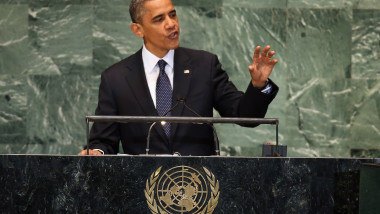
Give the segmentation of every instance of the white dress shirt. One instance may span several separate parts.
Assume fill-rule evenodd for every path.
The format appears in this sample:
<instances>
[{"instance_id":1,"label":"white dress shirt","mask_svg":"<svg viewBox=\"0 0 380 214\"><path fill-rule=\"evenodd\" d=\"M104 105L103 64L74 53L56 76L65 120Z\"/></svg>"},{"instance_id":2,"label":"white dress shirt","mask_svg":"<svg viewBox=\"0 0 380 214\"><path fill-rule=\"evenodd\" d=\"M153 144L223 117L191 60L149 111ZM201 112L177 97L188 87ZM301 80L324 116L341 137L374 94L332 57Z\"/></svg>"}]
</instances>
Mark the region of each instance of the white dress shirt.
<instances>
[{"instance_id":1,"label":"white dress shirt","mask_svg":"<svg viewBox=\"0 0 380 214\"><path fill-rule=\"evenodd\" d=\"M157 64L159 60L163 59L167 64L165 68L165 71L169 79L171 86L172 90L173 89L174 63L174 50L170 50L163 58L159 58L153 54L143 45L142 54L143 63L148 86L154 105L156 106L156 85L160 70L158 64Z\"/></svg>"}]
</instances>

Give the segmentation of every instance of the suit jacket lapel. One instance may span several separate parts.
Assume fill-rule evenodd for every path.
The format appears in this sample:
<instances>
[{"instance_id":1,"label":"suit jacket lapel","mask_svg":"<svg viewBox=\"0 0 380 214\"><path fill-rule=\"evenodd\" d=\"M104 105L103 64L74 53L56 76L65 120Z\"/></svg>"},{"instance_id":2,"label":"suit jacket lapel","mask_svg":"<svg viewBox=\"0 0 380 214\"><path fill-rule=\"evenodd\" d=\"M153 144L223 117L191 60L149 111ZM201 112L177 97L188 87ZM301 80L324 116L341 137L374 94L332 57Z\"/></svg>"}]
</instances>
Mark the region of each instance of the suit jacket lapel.
<instances>
[{"instance_id":1,"label":"suit jacket lapel","mask_svg":"<svg viewBox=\"0 0 380 214\"><path fill-rule=\"evenodd\" d=\"M130 63L128 63L127 67L128 71L127 73L126 80L129 86L140 106L146 116L158 116L157 112L150 94L149 89L147 82L142 59L142 49L135 53L133 58L132 58ZM158 122L154 127L163 140L168 144L168 140L166 136L162 127Z\"/></svg>"},{"instance_id":2,"label":"suit jacket lapel","mask_svg":"<svg viewBox=\"0 0 380 214\"><path fill-rule=\"evenodd\" d=\"M185 53L184 54L183 49L179 48L178 47L175 51L174 56L174 72L173 89L173 93L172 106L176 104L177 103L179 98L186 99L187 97L188 92L191 78L191 73L190 60L189 56ZM184 108L184 104L180 104L172 111L172 116L181 116ZM173 137L175 133L178 126L178 123L172 123L171 128L171 138Z\"/></svg>"}]
</instances>

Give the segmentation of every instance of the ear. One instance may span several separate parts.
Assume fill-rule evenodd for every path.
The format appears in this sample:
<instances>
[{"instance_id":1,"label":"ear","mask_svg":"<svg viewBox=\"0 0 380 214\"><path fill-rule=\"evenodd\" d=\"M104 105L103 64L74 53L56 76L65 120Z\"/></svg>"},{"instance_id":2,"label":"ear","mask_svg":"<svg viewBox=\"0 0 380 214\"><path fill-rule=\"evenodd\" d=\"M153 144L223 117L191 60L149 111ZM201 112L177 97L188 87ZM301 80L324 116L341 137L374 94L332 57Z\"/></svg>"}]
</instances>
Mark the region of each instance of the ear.
<instances>
[{"instance_id":1,"label":"ear","mask_svg":"<svg viewBox=\"0 0 380 214\"><path fill-rule=\"evenodd\" d=\"M131 25L131 29L134 34L138 37L143 38L144 36L144 31L141 25L137 23L132 23Z\"/></svg>"}]
</instances>

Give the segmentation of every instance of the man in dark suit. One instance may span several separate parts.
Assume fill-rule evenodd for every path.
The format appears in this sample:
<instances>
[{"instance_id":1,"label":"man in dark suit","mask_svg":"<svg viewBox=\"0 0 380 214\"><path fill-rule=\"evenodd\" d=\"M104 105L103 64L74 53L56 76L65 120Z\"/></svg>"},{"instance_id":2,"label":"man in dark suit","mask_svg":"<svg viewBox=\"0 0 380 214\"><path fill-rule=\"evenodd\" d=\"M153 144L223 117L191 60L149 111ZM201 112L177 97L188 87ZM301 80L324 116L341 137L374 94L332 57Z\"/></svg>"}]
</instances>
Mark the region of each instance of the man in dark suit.
<instances>
[{"instance_id":1,"label":"man in dark suit","mask_svg":"<svg viewBox=\"0 0 380 214\"><path fill-rule=\"evenodd\" d=\"M278 92L278 87L268 78L277 60L271 58L276 53L267 46L260 52L261 48L259 46L255 48L253 61L249 68L251 80L245 93L238 91L234 85L228 80L228 76L222 68L216 56L204 51L193 50L179 47L179 37L180 31L176 11L171 0L132 0L130 7L130 12L132 20L131 29L137 37L143 38L144 42L143 48L127 58L115 64L102 73L99 91L99 100L95 115L159 116L163 114L161 109L166 105L166 109L176 104L179 99L185 100L186 104L201 116L212 117L214 107L222 116L235 117L265 117L268 106ZM214 155L212 128L208 125L180 124L156 124L151 133L150 154L172 154L177 152L183 155ZM150 124L142 123L131 123L125 124L100 122L94 124L91 130L90 141L90 155L111 154L117 154L121 140L124 152L128 154L144 154L147 134ZM193 116L195 115L181 104L171 112L171 116ZM78 154L85 155L88 150L83 150Z\"/></svg>"}]
</instances>

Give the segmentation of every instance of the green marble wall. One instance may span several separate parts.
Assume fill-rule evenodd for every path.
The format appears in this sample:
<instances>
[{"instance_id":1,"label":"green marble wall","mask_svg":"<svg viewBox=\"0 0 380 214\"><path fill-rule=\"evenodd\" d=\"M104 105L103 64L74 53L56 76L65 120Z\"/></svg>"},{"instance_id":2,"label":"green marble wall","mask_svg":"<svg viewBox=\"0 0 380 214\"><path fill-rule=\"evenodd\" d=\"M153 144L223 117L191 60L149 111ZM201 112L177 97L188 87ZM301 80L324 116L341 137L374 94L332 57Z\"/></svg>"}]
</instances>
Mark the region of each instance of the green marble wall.
<instances>
[{"instance_id":1,"label":"green marble wall","mask_svg":"<svg viewBox=\"0 0 380 214\"><path fill-rule=\"evenodd\" d=\"M217 53L233 82L243 91L248 83L249 74L247 69L255 46L270 44L277 52L276 57L279 61L275 68L272 78L281 88L266 117L280 118L280 143L288 144L288 156L344 157L357 156L379 156L380 144L380 1L376 0L222 0L174 0L178 13L181 26L181 46L202 49ZM129 31L128 0L0 0L0 153L57 154L76 154L85 142L85 115L93 115L96 105L100 73L108 66L133 53L141 47L142 42ZM217 125L224 154L257 156L261 155L261 144L275 141L275 127L266 125L253 129L240 128L234 125Z\"/></svg>"}]
</instances>

